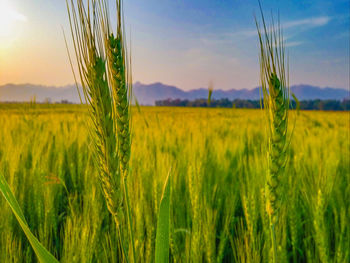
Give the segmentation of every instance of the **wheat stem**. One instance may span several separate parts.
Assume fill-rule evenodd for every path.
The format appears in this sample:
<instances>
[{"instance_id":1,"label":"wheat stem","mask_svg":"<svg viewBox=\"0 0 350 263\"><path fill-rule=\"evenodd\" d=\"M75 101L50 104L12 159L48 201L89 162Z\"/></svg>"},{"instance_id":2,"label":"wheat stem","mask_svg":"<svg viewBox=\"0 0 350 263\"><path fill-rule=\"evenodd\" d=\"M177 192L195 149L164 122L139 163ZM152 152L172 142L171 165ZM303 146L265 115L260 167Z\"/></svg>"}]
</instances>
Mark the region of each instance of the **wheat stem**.
<instances>
[{"instance_id":1,"label":"wheat stem","mask_svg":"<svg viewBox=\"0 0 350 263\"><path fill-rule=\"evenodd\" d=\"M121 205L123 201L121 186L123 182L124 197L126 204L127 220L129 224L129 231L133 250L133 259L135 263L135 252L129 201L126 181L128 170L131 147L129 122L130 122L129 114L128 85L126 77L130 71L126 69L126 53L122 37L123 33L121 29L121 0L117 1L118 27L117 38L108 32L110 27L107 12L107 3L103 0L99 1L99 11L96 2L92 0L87 1L85 6L83 0L77 0L77 10L72 0L67 0L67 6L71 29L74 47L76 55L80 79L82 84L85 99L89 106L91 123L90 132L93 142L94 149L99 171L99 176L108 210L112 215L119 233L120 242L122 242L120 232L120 218L122 214ZM107 55L108 67L106 67L106 60ZM122 250L127 258L122 244Z\"/></svg>"},{"instance_id":2,"label":"wheat stem","mask_svg":"<svg viewBox=\"0 0 350 263\"><path fill-rule=\"evenodd\" d=\"M113 112L115 120L115 128L117 132L118 157L120 168L121 176L123 180L123 186L128 226L132 249L133 261L136 262L136 258L134 237L132 227L133 226L131 214L130 204L127 181L129 170L129 164L131 149L130 115L130 104L131 84L132 82L130 65L127 57L126 46L123 35L124 36L122 12L122 0L116 0L117 18L117 26L116 37L111 31L109 23L107 4L100 4L101 27L104 34L104 42L108 64L108 73L113 99Z\"/></svg>"},{"instance_id":3,"label":"wheat stem","mask_svg":"<svg viewBox=\"0 0 350 263\"><path fill-rule=\"evenodd\" d=\"M124 191L126 203L127 211L128 223L129 233L131 241L132 248L133 262L136 262L136 252L135 248L134 237L132 227L132 219L130 209L129 196L127 182L127 177L124 177Z\"/></svg>"},{"instance_id":4,"label":"wheat stem","mask_svg":"<svg viewBox=\"0 0 350 263\"><path fill-rule=\"evenodd\" d=\"M258 32L260 47L260 69L264 106L267 114L268 130L269 137L267 158L268 162L268 168L266 180L266 210L269 216L270 233L273 252L273 262L277 261L277 249L275 227L278 221L278 213L280 206L280 200L281 196L280 189L280 181L285 169L286 159L287 141L289 96L289 90L287 83L285 66L284 47L283 38L279 24L276 30L273 24L269 30L266 26L261 6L260 7L263 23L264 33L262 34L256 20L256 24Z\"/></svg>"},{"instance_id":5,"label":"wheat stem","mask_svg":"<svg viewBox=\"0 0 350 263\"><path fill-rule=\"evenodd\" d=\"M117 144L114 131L113 112L112 108L113 104L111 93L108 84L106 67L103 48L99 41L100 37L100 32L97 21L95 5L89 2L87 8L84 5L82 0L77 0L77 8L71 0L69 5L67 0L67 5L72 35L78 66L80 78L83 89L85 100L90 106L89 110L90 114L91 125L89 131L93 141L94 150L96 154L95 159L98 165L99 171L99 176L109 212L113 215L117 225L119 224L118 214L122 198L120 194L120 175L118 165L118 156L114 154ZM92 4L93 10L90 9ZM92 17L90 12L93 13Z\"/></svg>"}]
</instances>

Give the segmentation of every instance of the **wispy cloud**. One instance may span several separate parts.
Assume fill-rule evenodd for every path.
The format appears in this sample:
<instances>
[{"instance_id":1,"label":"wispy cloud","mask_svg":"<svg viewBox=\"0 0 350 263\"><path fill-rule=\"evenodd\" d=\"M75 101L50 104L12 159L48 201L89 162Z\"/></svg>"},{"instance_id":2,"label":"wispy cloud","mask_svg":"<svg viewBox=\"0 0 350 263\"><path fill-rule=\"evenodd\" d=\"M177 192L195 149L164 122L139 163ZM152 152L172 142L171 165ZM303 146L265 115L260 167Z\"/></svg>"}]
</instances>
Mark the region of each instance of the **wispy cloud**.
<instances>
[{"instance_id":1,"label":"wispy cloud","mask_svg":"<svg viewBox=\"0 0 350 263\"><path fill-rule=\"evenodd\" d=\"M305 26L309 28L318 27L323 26L327 24L331 21L331 17L327 16L323 16L321 17L317 17L309 18L298 20L286 22L287 23L282 24L282 27L286 29L300 26Z\"/></svg>"},{"instance_id":2,"label":"wispy cloud","mask_svg":"<svg viewBox=\"0 0 350 263\"><path fill-rule=\"evenodd\" d=\"M301 41L289 41L291 42L287 41L286 42L284 46L287 47L293 47L298 46L304 43Z\"/></svg>"},{"instance_id":3,"label":"wispy cloud","mask_svg":"<svg viewBox=\"0 0 350 263\"><path fill-rule=\"evenodd\" d=\"M302 30L314 28L323 26L329 23L332 19L331 17L327 16L323 16L319 17L314 17L302 19L291 21L286 22L281 24L281 28L284 29L290 29L303 26L302 27L304 28ZM251 37L256 36L256 29L252 30L246 30L236 33L236 35L240 35L246 37Z\"/></svg>"}]
</instances>

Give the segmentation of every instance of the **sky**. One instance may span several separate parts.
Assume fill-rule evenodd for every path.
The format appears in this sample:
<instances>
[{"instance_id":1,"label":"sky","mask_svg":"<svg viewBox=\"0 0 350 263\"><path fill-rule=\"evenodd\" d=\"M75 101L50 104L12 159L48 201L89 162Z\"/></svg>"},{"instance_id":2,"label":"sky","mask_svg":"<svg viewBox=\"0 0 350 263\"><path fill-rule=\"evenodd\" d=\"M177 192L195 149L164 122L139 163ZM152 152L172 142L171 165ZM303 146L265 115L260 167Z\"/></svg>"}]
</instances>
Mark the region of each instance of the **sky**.
<instances>
[{"instance_id":1,"label":"sky","mask_svg":"<svg viewBox=\"0 0 350 263\"><path fill-rule=\"evenodd\" d=\"M133 80L147 84L157 82L174 85L185 90L208 87L209 83L213 83L215 89L250 89L259 85L258 41L254 19L254 13L259 18L258 0L124 0L125 27L132 56ZM286 0L282 1L270 0L262 0L263 9L268 22L272 13L276 18L279 14L286 42L286 51L289 57L290 85L302 84L349 89L350 11L350 2L346 0L310 0L304 1ZM55 86L62 86L74 83L73 75L70 67L63 35L63 29L69 37L69 26L65 0L0 0L0 85L8 83L28 83ZM114 1L110 0L112 16Z\"/></svg>"}]
</instances>

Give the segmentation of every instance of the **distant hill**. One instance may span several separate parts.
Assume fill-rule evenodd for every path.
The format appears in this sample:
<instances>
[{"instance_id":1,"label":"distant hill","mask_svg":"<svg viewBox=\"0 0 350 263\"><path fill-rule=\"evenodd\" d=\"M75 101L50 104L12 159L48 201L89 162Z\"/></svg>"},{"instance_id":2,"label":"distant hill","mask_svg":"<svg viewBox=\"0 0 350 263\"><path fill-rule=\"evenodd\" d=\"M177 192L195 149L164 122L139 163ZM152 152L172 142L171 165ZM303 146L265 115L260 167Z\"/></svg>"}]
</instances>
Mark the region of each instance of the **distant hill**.
<instances>
[{"instance_id":1,"label":"distant hill","mask_svg":"<svg viewBox=\"0 0 350 263\"><path fill-rule=\"evenodd\" d=\"M186 98L187 94L188 93L174 86L165 85L161 83L158 82L153 84L147 85L139 83L141 82L136 82L133 86L133 93L134 97L138 100L139 104L146 105L154 105L156 100L160 100L170 98Z\"/></svg>"},{"instance_id":2,"label":"distant hill","mask_svg":"<svg viewBox=\"0 0 350 263\"><path fill-rule=\"evenodd\" d=\"M52 102L59 102L63 100L69 101L75 103L79 103L80 101L76 87L73 85L62 87L53 87L28 84L14 85L16 84L8 84L6 85L0 86L0 101L18 102L29 101L35 97L37 102L42 102L49 100ZM175 99L185 99L192 100L202 98L207 98L208 94L208 90L204 88L189 90L191 91L185 91L173 86L163 84L159 82L147 85L137 82L134 85L133 94L141 105L154 105L156 100ZM340 100L350 97L348 90L333 88L324 88L308 85L296 85L291 87L291 91L296 95L299 100L304 100L319 99L324 100L329 99ZM259 99L259 91L258 87L253 89L236 89L224 90L218 89L213 91L212 98L215 99L227 98L231 100L238 99L247 99L254 100Z\"/></svg>"},{"instance_id":3,"label":"distant hill","mask_svg":"<svg viewBox=\"0 0 350 263\"><path fill-rule=\"evenodd\" d=\"M193 100L201 98L208 98L208 89L201 88L188 91L184 91L174 86L170 86L159 83L145 85L138 82L134 84L134 94L140 104L149 105L154 105L156 100L175 99L182 99ZM333 88L324 88L308 85L293 85L291 90L299 100L309 100L318 99L325 100L329 99L338 100L342 100L350 97L349 91L348 90ZM228 98L229 100L240 99L246 99L255 100L259 99L259 88L252 89L232 89L228 90L214 89L212 96L213 99L217 99Z\"/></svg>"},{"instance_id":4,"label":"distant hill","mask_svg":"<svg viewBox=\"0 0 350 263\"><path fill-rule=\"evenodd\" d=\"M71 85L63 87L53 87L37 85L29 84L22 84L18 85L12 84L7 84L0 87L0 101L14 102L12 101L20 102L31 101L35 97L36 102L43 102L48 100L52 102L59 102L65 100L75 103L79 103L80 101L78 92L75 85Z\"/></svg>"}]
</instances>

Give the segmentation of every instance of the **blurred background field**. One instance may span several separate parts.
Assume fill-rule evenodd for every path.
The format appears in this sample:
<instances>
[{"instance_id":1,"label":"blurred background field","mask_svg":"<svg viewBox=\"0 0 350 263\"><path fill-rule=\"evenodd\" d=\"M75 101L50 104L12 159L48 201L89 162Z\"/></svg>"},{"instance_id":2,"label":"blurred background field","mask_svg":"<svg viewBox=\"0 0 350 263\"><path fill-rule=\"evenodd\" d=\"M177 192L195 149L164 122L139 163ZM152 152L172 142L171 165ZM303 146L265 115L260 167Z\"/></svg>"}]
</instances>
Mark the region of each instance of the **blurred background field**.
<instances>
[{"instance_id":1,"label":"blurred background field","mask_svg":"<svg viewBox=\"0 0 350 263\"><path fill-rule=\"evenodd\" d=\"M171 262L261 262L267 259L270 249L268 243L268 227L263 205L267 145L266 141L265 116L263 110L153 107L132 107L132 141L131 174L129 181L130 197L134 225L137 262L152 262L154 255L156 219L164 181L170 168L172 172L171 223ZM114 248L117 242L114 223L107 210L97 178L97 168L93 161L87 125L87 107L80 105L7 104L0 104L0 172L4 175L16 196L32 231L50 252L62 262L119 262L119 253ZM283 262L349 262L350 232L349 219L350 181L350 163L349 112L291 111L291 126L295 125L283 187L282 200L285 204L279 222L278 248ZM0 262L36 262L36 257L4 198L0 198Z\"/></svg>"}]
</instances>

